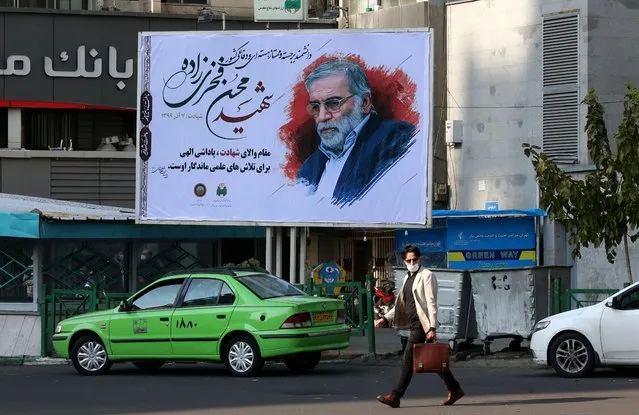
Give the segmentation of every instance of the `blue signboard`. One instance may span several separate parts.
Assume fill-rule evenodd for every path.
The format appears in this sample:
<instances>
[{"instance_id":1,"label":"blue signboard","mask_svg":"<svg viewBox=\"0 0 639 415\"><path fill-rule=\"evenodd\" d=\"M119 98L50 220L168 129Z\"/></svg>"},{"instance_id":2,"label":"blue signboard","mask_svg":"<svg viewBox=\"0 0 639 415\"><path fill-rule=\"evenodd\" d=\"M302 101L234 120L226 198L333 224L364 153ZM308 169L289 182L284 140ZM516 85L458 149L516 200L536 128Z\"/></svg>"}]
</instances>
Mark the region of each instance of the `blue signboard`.
<instances>
[{"instance_id":1,"label":"blue signboard","mask_svg":"<svg viewBox=\"0 0 639 415\"><path fill-rule=\"evenodd\" d=\"M441 228L419 229L411 229L407 231L401 230L396 231L396 246L397 252L401 252L405 246L410 244L415 245L419 248L422 253L433 252L446 252L446 228L440 227Z\"/></svg>"},{"instance_id":2,"label":"blue signboard","mask_svg":"<svg viewBox=\"0 0 639 415\"><path fill-rule=\"evenodd\" d=\"M410 229L406 232L405 230L398 230L396 233L396 250L398 254L403 250L405 246L410 244L415 245L419 248L422 254L422 262L423 266L431 268L445 268L447 259L446 256L446 227L437 227L428 229ZM403 263L399 257L396 266L403 266Z\"/></svg>"},{"instance_id":3,"label":"blue signboard","mask_svg":"<svg viewBox=\"0 0 639 415\"><path fill-rule=\"evenodd\" d=\"M448 252L448 268L461 269L511 268L515 267L536 266L536 243L534 218L526 217L524 218L469 218L449 219L448 224L446 244Z\"/></svg>"}]
</instances>

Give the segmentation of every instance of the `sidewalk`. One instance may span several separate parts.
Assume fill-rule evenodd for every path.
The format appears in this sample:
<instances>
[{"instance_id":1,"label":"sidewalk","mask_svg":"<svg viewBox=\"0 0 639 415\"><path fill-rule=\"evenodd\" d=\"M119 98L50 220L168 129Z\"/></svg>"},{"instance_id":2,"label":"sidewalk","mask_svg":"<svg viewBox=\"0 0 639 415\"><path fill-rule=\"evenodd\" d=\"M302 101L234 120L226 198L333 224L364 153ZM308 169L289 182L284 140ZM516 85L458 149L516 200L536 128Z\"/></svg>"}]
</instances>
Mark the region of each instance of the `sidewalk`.
<instances>
[{"instance_id":1,"label":"sidewalk","mask_svg":"<svg viewBox=\"0 0 639 415\"><path fill-rule=\"evenodd\" d=\"M376 365L397 365L402 355L400 338L395 330L390 328L380 328L375 330L375 354L369 353L368 337L352 335L350 341L350 347L344 350L324 352L321 360L328 362L339 362L353 364ZM532 358L526 349L519 351L507 351L510 339L498 339L491 344L491 355L485 355L483 351L483 345L480 341L475 342L470 350L461 351L451 356L451 367L487 367L540 368L532 362ZM0 365L61 365L70 364L69 360L53 358L11 357L9 358L0 358Z\"/></svg>"},{"instance_id":2,"label":"sidewalk","mask_svg":"<svg viewBox=\"0 0 639 415\"><path fill-rule=\"evenodd\" d=\"M388 328L380 328L375 330L375 355L369 353L368 337L352 335L349 348L343 350L323 353L323 361L339 361L363 364L397 364L401 356L401 342L396 330ZM451 366L456 367L511 367L540 368L532 362L532 357L526 348L520 351L511 351L507 349L511 339L498 339L491 343L491 355L484 355L482 342L476 340L471 350L461 351L451 356Z\"/></svg>"}]
</instances>

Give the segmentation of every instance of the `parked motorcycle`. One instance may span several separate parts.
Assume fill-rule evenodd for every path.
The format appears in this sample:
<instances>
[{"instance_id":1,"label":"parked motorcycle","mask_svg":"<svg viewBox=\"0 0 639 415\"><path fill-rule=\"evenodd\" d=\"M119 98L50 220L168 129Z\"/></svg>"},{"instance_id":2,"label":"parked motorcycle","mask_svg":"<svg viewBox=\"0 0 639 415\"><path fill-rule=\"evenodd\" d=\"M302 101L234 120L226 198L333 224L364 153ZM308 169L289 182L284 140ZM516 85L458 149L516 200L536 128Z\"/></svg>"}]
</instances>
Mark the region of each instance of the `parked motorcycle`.
<instances>
[{"instance_id":1,"label":"parked motorcycle","mask_svg":"<svg viewBox=\"0 0 639 415\"><path fill-rule=\"evenodd\" d=\"M374 293L374 297L373 301L376 318L380 318L390 311L394 307L396 298L394 293L395 287L395 283L392 281L387 281L381 287L375 287Z\"/></svg>"}]
</instances>

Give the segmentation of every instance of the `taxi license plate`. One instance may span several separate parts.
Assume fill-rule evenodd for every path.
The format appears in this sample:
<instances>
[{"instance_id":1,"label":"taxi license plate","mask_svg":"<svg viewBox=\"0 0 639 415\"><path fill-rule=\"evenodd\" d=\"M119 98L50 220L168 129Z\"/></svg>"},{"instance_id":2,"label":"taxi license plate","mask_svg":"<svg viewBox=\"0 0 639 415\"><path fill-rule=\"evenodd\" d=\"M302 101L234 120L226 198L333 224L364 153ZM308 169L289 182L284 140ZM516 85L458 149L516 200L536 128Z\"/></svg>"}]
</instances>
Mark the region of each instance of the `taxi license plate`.
<instances>
[{"instance_id":1,"label":"taxi license plate","mask_svg":"<svg viewBox=\"0 0 639 415\"><path fill-rule=\"evenodd\" d=\"M314 316L314 321L317 322L331 322L333 319L333 313L329 312L325 312L323 313L315 313Z\"/></svg>"}]
</instances>

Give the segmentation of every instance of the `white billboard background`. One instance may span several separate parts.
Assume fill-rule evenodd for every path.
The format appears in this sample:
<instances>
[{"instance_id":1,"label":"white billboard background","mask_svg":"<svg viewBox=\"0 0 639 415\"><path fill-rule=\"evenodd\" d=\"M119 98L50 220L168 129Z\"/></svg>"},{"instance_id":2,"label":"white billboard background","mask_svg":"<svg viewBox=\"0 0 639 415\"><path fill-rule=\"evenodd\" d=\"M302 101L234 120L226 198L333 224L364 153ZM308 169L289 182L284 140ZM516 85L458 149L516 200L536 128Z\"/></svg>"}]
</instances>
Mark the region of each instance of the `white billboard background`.
<instances>
[{"instance_id":1,"label":"white billboard background","mask_svg":"<svg viewBox=\"0 0 639 415\"><path fill-rule=\"evenodd\" d=\"M152 135L148 161L139 156L146 146L139 138L136 214L139 223L206 223L316 225L343 224L363 224L374 226L425 224L427 215L430 107L430 34L426 31L404 32L340 32L320 33L297 32L215 33L144 33L140 35L139 96L147 88L152 98L151 119L147 126ZM363 198L348 205L332 205L329 197L310 193L308 187L286 177L283 167L287 162L288 148L277 133L289 120L288 107L293 97L293 87L302 81L303 71L317 59L325 55L357 54L368 67L386 67L390 72L400 67L416 85L414 108L419 114L419 124L414 143L406 155L387 171ZM144 127L140 115L146 108L138 108L138 132Z\"/></svg>"}]
</instances>

